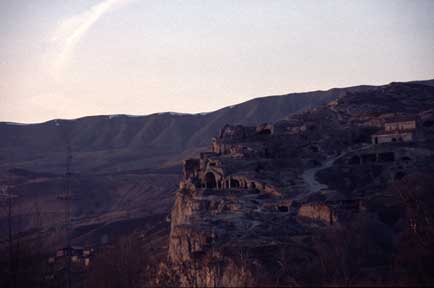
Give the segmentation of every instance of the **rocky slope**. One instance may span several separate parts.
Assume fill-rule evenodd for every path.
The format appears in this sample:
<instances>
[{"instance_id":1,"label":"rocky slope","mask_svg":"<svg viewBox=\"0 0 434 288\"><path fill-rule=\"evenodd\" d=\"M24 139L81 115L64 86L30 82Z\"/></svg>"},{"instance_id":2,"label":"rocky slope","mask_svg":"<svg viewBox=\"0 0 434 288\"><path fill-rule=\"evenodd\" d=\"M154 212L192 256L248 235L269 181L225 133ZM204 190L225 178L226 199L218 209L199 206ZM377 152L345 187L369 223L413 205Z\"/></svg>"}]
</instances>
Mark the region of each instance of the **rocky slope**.
<instances>
[{"instance_id":1,"label":"rocky slope","mask_svg":"<svg viewBox=\"0 0 434 288\"><path fill-rule=\"evenodd\" d=\"M61 197L65 187L65 167L67 145L72 147L72 216L74 227L74 244L92 244L104 239L135 229L155 216L164 219L169 212L181 171L180 161L206 149L211 138L226 124L256 125L265 122L275 122L307 108L312 108L352 92L360 96L359 92L383 91L385 87L359 86L355 87L260 98L205 114L185 115L163 113L137 117L121 115L87 117L74 120L54 120L39 124L19 125L12 123L0 123L0 134L2 138L0 145L0 182L12 186L10 192L17 196L14 209L14 230L25 238L41 234L55 240L46 245L50 248L62 246L64 234L62 223L65 204ZM229 170L242 171L259 170L253 183L265 184L263 189L273 194L275 190L286 195L266 200L257 199L247 192L244 203L233 203L228 207L251 207L250 200L265 203L284 200L300 195L306 185L304 172L327 159L328 155L343 149L348 145L345 141L330 141L317 146L325 137L319 131L347 119L345 115L330 112L323 115L310 113L305 115L320 115L318 119L294 119L294 124L298 121L324 123L320 130L312 131L310 138L303 138L285 135L272 141L258 140L249 148L252 153L265 145L263 161L228 160ZM327 138L344 139L348 134L348 128L335 129ZM3 229L6 222L6 210L2 210L0 224ZM319 176L328 177L326 170L320 170ZM284 121L274 127L287 127ZM4 172L12 168L11 174ZM330 121L320 121L323 117ZM423 85L433 83L424 81ZM322 150L328 151L326 156Z\"/></svg>"},{"instance_id":2,"label":"rocky slope","mask_svg":"<svg viewBox=\"0 0 434 288\"><path fill-rule=\"evenodd\" d=\"M419 261L430 261L432 247L430 221L434 220L431 206L416 209L408 195L419 193L425 203L433 203L434 197L421 193L430 189L429 179L434 175L434 113L434 87L419 83L393 83L378 89L348 93L325 105L290 117L273 125L261 125L254 127L225 125L212 141L210 152L200 154L200 158L184 160L184 173L171 215L171 226L167 264L161 266L161 274L184 287L296 286L301 285L386 285L426 283L430 278L427 268L413 275L412 260L407 257L408 250L401 248L418 239L423 239L420 257ZM402 191L398 187L416 179L417 184ZM383 137L384 143L376 143L378 137Z\"/></svg>"},{"instance_id":3,"label":"rocky slope","mask_svg":"<svg viewBox=\"0 0 434 288\"><path fill-rule=\"evenodd\" d=\"M265 121L276 121L294 112L318 105L349 91L370 89L364 86L260 98L209 113L193 114L162 113L135 117L124 115L98 116L86 117L74 120L54 120L39 124L23 125L15 123L0 122L0 183L9 183L17 197L14 213L15 233L29 232L42 230L60 243L63 236L62 226L65 203L59 195L64 194L67 151L68 145L72 153L73 188L72 215L78 243L93 242L107 234L106 231L118 226L115 221L138 223L137 219L154 215L168 214L181 170L179 164L183 158L202 149L210 138L224 124L231 123L256 124ZM6 220L3 209L0 218L0 226L4 227ZM59 237L52 236L51 231L60 231ZM7 235L0 232L0 240Z\"/></svg>"}]
</instances>

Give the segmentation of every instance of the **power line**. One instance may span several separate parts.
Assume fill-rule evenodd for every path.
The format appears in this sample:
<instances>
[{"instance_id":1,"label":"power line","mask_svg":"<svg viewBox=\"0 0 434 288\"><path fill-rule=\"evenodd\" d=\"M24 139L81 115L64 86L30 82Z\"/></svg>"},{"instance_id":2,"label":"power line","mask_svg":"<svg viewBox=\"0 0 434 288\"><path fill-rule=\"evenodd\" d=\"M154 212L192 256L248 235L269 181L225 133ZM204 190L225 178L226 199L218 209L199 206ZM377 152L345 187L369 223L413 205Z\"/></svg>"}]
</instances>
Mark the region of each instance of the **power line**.
<instances>
[{"instance_id":1,"label":"power line","mask_svg":"<svg viewBox=\"0 0 434 288\"><path fill-rule=\"evenodd\" d=\"M71 205L71 167L72 157L71 146L68 140L67 150L66 169L66 183L65 192L66 196L65 203L65 219L66 241L67 254L66 267L67 287L70 288L71 286L71 259L72 255L71 246L71 219L70 215Z\"/></svg>"},{"instance_id":2,"label":"power line","mask_svg":"<svg viewBox=\"0 0 434 288\"><path fill-rule=\"evenodd\" d=\"M70 138L64 126L62 125L56 120L55 125L59 127L62 138L66 141L66 158L65 167L66 169L64 177L65 182L64 189L60 195L59 194L59 199L64 201L64 217L65 239L65 248L64 246L65 253L64 253L66 261L65 264L65 280L67 288L71 288L72 283L71 270L71 259L72 255L71 238L71 203L72 199L71 186L71 179L72 151L71 147Z\"/></svg>"}]
</instances>

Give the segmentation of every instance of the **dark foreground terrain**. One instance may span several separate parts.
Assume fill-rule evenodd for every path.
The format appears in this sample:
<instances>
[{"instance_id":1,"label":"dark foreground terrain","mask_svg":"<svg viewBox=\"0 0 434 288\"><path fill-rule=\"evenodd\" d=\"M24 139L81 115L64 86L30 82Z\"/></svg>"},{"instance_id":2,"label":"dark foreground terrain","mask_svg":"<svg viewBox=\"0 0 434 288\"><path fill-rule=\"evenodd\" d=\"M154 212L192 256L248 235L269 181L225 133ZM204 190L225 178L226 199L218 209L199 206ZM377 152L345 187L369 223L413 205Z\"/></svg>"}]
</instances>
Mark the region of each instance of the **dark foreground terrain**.
<instances>
[{"instance_id":1,"label":"dark foreground terrain","mask_svg":"<svg viewBox=\"0 0 434 288\"><path fill-rule=\"evenodd\" d=\"M65 287L69 277L73 287L230 286L428 285L432 284L434 200L431 192L434 172L434 81L395 83L379 87L365 86L261 98L206 114L186 115L163 113L140 117L122 115L88 117L75 120L55 120L40 124L23 125L0 123L0 170L2 214L0 219L2 258L0 287ZM70 240L72 248L66 249L65 216L68 206L71 220ZM70 174L66 164L72 155Z\"/></svg>"}]
</instances>

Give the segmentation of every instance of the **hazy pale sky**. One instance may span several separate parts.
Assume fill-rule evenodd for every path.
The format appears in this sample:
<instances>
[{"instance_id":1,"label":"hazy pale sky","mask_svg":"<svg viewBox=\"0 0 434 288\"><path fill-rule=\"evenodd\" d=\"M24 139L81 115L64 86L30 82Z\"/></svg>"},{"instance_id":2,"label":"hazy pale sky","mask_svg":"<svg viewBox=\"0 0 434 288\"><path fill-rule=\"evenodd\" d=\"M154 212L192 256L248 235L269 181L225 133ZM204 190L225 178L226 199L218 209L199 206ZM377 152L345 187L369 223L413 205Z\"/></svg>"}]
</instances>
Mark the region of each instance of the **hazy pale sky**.
<instances>
[{"instance_id":1,"label":"hazy pale sky","mask_svg":"<svg viewBox=\"0 0 434 288\"><path fill-rule=\"evenodd\" d=\"M55 118L74 118L87 115L106 114L132 114L141 115L164 111L192 113L210 111L256 97L363 84L385 84L392 81L420 80L434 78L434 0L344 0L340 1L312 0L261 1L249 0L218 1L192 0L181 1L171 0L0 0L0 121L39 122Z\"/></svg>"}]
</instances>

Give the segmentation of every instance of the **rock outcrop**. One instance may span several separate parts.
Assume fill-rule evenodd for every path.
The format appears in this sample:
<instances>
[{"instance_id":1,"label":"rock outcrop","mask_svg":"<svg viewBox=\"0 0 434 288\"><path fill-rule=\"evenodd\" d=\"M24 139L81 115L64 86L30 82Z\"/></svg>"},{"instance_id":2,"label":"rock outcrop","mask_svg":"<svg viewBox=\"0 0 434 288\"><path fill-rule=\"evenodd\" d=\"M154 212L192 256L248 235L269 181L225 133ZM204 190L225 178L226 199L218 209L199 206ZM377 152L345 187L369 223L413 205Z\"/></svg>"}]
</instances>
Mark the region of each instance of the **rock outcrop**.
<instances>
[{"instance_id":1,"label":"rock outcrop","mask_svg":"<svg viewBox=\"0 0 434 288\"><path fill-rule=\"evenodd\" d=\"M330 284L330 273L323 270L326 249L324 245L339 245L346 230L353 225L392 225L404 216L398 212L392 222L379 207L387 202L385 195L388 186L409 174L424 172L433 173L434 166L426 164L434 159L434 140L431 125L434 92L434 88L416 84L397 87L393 84L379 92L371 93L356 93L341 97L322 107L293 115L274 124L263 124L256 127L226 125L212 141L210 152L201 153L200 158L184 160L183 177L172 209L168 259L170 273L177 276L178 284L185 287L233 287L267 285ZM416 136L410 141L373 144L370 137L386 126L390 118L403 117L414 119L414 125L404 126ZM321 278L316 282L307 275L310 270ZM325 235L340 235L334 244ZM414 102L410 96L404 97L408 91L413 93L418 100ZM371 258L366 265L378 265ZM337 251L343 247L333 247L332 251ZM396 199L397 195L392 195L390 199Z\"/></svg>"}]
</instances>

